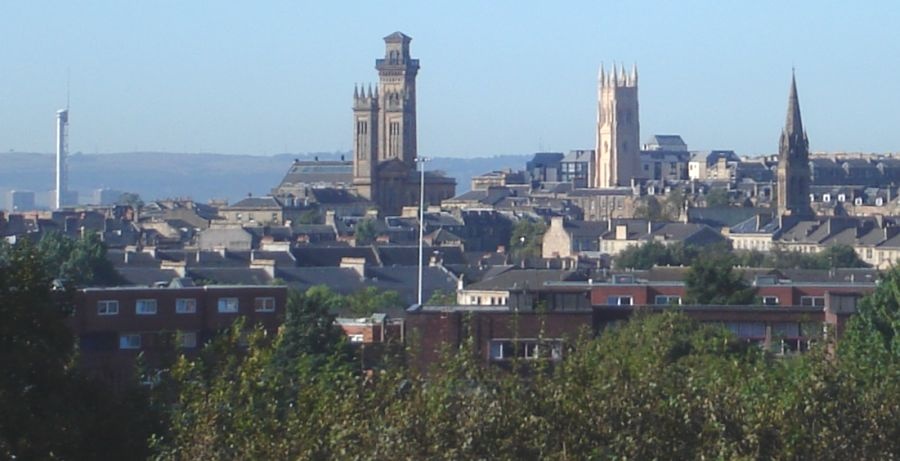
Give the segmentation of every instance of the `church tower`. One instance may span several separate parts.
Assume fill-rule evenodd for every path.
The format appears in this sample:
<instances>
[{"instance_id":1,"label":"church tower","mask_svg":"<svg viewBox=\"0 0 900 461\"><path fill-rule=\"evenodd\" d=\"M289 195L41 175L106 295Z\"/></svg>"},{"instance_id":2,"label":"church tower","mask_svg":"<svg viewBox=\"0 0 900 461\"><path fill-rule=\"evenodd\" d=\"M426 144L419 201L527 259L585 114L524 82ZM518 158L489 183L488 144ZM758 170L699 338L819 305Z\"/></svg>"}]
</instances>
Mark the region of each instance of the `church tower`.
<instances>
[{"instance_id":1,"label":"church tower","mask_svg":"<svg viewBox=\"0 0 900 461\"><path fill-rule=\"evenodd\" d=\"M378 123L379 119L378 90L373 93L371 86L367 90L358 87L354 89L353 117L354 121L354 140L353 183L359 195L369 200L373 200L375 196L376 180L376 170L378 154Z\"/></svg>"},{"instance_id":2,"label":"church tower","mask_svg":"<svg viewBox=\"0 0 900 461\"><path fill-rule=\"evenodd\" d=\"M814 216L810 206L810 176L808 139L802 125L800 109L795 78L792 73L792 78L785 126L780 136L777 175L777 211L779 216L795 216L803 218L810 218Z\"/></svg>"},{"instance_id":3,"label":"church tower","mask_svg":"<svg viewBox=\"0 0 900 461\"><path fill-rule=\"evenodd\" d=\"M597 121L596 170L593 176L593 187L606 188L631 185L631 180L640 176L639 112L638 101L638 79L636 65L628 76L623 66L618 72L614 64L608 74L601 66L598 78L598 104Z\"/></svg>"},{"instance_id":4,"label":"church tower","mask_svg":"<svg viewBox=\"0 0 900 461\"><path fill-rule=\"evenodd\" d=\"M410 45L411 38L399 32L384 37L386 50L384 59L376 59L376 65L379 75L379 106L381 113L378 128L379 149L378 154L381 161L396 159L414 167L417 153L416 136L416 90L415 81L419 67L419 60L410 57Z\"/></svg>"}]
</instances>

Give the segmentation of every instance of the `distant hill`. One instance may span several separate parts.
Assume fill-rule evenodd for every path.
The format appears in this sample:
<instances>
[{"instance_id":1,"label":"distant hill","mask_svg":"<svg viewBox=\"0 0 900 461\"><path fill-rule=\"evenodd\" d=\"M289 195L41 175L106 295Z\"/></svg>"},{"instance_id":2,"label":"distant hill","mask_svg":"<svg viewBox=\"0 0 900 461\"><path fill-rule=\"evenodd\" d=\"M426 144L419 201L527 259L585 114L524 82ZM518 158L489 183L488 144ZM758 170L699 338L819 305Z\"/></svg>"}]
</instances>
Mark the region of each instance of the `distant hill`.
<instances>
[{"instance_id":1,"label":"distant hill","mask_svg":"<svg viewBox=\"0 0 900 461\"><path fill-rule=\"evenodd\" d=\"M175 197L189 197L204 202L210 199L227 199L232 203L249 194L264 195L279 183L294 159L338 159L343 155L350 159L350 153L280 154L268 156L236 155L197 153L192 154L143 152L110 154L72 154L69 159L70 188L79 191L82 202L87 202L94 190L104 188L138 193L144 199ZM54 184L54 156L50 154L28 153L0 153L0 207L7 208L8 190L34 190L39 205L48 205ZM463 158L436 157L427 164L427 170L440 170L457 179L457 193L469 190L471 176L503 168L522 169L531 155L508 155L491 157Z\"/></svg>"}]
</instances>

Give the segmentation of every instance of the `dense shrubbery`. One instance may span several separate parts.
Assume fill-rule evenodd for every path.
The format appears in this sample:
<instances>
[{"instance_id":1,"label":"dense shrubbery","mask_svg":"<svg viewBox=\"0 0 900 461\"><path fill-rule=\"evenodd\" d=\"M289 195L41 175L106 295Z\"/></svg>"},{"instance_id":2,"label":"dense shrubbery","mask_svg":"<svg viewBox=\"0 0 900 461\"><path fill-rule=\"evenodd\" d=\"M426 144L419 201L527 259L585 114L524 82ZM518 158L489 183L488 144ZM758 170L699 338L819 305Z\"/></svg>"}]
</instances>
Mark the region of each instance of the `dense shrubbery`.
<instances>
[{"instance_id":1,"label":"dense shrubbery","mask_svg":"<svg viewBox=\"0 0 900 461\"><path fill-rule=\"evenodd\" d=\"M690 266L700 259L713 255L719 256L727 255L732 265L747 267L764 267L780 269L820 269L869 267L866 263L860 259L852 247L845 245L833 245L818 253L804 253L797 251L777 250L765 253L757 251L734 250L726 243L716 244L703 247L678 243L668 245L653 241L648 241L642 244L630 246L613 259L618 269L648 269L655 266Z\"/></svg>"},{"instance_id":2,"label":"dense shrubbery","mask_svg":"<svg viewBox=\"0 0 900 461\"><path fill-rule=\"evenodd\" d=\"M238 329L208 345L207 358L198 361L180 360L174 374L179 404L172 407L170 430L157 437L154 446L161 459L608 459L890 459L900 452L900 339L896 339L900 275L896 274L868 302L836 355L829 352L828 341L821 341L822 347L801 357L777 358L714 327L698 324L676 313L637 317L623 327L603 332L598 338L574 340L561 364L536 361L514 363L512 372L481 365L470 342L446 354L445 360L425 375L390 361L372 374L357 373L342 353L308 352L297 348L287 361L277 360L289 328L270 341L257 332L242 350ZM866 354L877 343L877 354Z\"/></svg>"}]
</instances>

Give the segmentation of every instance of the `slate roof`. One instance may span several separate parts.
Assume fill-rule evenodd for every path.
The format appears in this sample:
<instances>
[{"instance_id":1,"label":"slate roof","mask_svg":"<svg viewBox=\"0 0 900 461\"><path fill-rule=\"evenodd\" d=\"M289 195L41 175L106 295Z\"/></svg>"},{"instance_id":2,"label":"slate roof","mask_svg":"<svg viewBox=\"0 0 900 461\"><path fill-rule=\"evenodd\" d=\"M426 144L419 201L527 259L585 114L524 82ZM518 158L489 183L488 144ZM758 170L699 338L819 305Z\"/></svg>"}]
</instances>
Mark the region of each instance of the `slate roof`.
<instances>
[{"instance_id":1,"label":"slate roof","mask_svg":"<svg viewBox=\"0 0 900 461\"><path fill-rule=\"evenodd\" d=\"M327 188L314 188L310 189L310 193L316 202L325 205L335 205L346 204L365 203L369 201L357 195L346 189L325 187Z\"/></svg>"},{"instance_id":2,"label":"slate roof","mask_svg":"<svg viewBox=\"0 0 900 461\"><path fill-rule=\"evenodd\" d=\"M138 286L152 286L158 282L167 282L179 276L174 270L164 270L160 269L157 262L156 267L140 266L117 266L116 271L126 280L126 284Z\"/></svg>"},{"instance_id":3,"label":"slate roof","mask_svg":"<svg viewBox=\"0 0 900 461\"><path fill-rule=\"evenodd\" d=\"M378 265L378 259L372 247L360 247L338 246L330 247L316 246L295 247L291 251L299 267L336 267L340 265L341 258L346 257L365 257L367 265Z\"/></svg>"},{"instance_id":4,"label":"slate roof","mask_svg":"<svg viewBox=\"0 0 900 461\"><path fill-rule=\"evenodd\" d=\"M547 282L570 281L583 281L588 279L585 273L564 270L530 269L514 269L504 271L492 277L483 277L481 281L467 285L465 289L470 290L507 291L513 289L521 289L542 287Z\"/></svg>"},{"instance_id":5,"label":"slate roof","mask_svg":"<svg viewBox=\"0 0 900 461\"><path fill-rule=\"evenodd\" d=\"M228 210L240 210L259 209L280 210L284 207L272 196L264 196L262 197L247 197L234 204L224 207Z\"/></svg>"},{"instance_id":6,"label":"slate roof","mask_svg":"<svg viewBox=\"0 0 900 461\"><path fill-rule=\"evenodd\" d=\"M572 236L578 238L586 238L597 239L606 232L608 231L608 221L565 221L565 230Z\"/></svg>"},{"instance_id":7,"label":"slate roof","mask_svg":"<svg viewBox=\"0 0 900 461\"><path fill-rule=\"evenodd\" d=\"M196 267L188 269L188 274L192 279L196 279L211 281L215 284L224 285L265 285L271 283L272 279L263 269L252 269L245 267L222 267L218 268L204 267Z\"/></svg>"},{"instance_id":8,"label":"slate roof","mask_svg":"<svg viewBox=\"0 0 900 461\"><path fill-rule=\"evenodd\" d=\"M277 188L288 188L303 185L351 184L353 178L352 161L295 161L290 168Z\"/></svg>"}]
</instances>

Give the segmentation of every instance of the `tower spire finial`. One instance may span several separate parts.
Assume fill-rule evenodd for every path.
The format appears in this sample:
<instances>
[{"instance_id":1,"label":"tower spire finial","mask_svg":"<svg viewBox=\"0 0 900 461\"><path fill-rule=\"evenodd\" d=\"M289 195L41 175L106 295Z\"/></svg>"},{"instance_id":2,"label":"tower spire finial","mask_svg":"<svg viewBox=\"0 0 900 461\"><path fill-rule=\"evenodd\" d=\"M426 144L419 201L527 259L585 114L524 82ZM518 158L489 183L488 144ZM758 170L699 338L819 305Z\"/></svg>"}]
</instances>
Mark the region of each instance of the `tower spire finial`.
<instances>
[{"instance_id":1,"label":"tower spire finial","mask_svg":"<svg viewBox=\"0 0 900 461\"><path fill-rule=\"evenodd\" d=\"M631 82L632 86L637 86L638 82L638 72L636 62L633 63L633 64L631 76Z\"/></svg>"},{"instance_id":2,"label":"tower spire finial","mask_svg":"<svg viewBox=\"0 0 900 461\"><path fill-rule=\"evenodd\" d=\"M615 86L618 84L618 80L617 69L615 63L613 62L611 72L610 80L611 86Z\"/></svg>"},{"instance_id":3,"label":"tower spire finial","mask_svg":"<svg viewBox=\"0 0 900 461\"><path fill-rule=\"evenodd\" d=\"M796 84L795 72L792 67L792 77L788 105L785 128L785 133L791 135L796 133L802 135L803 131L799 102Z\"/></svg>"}]
</instances>

